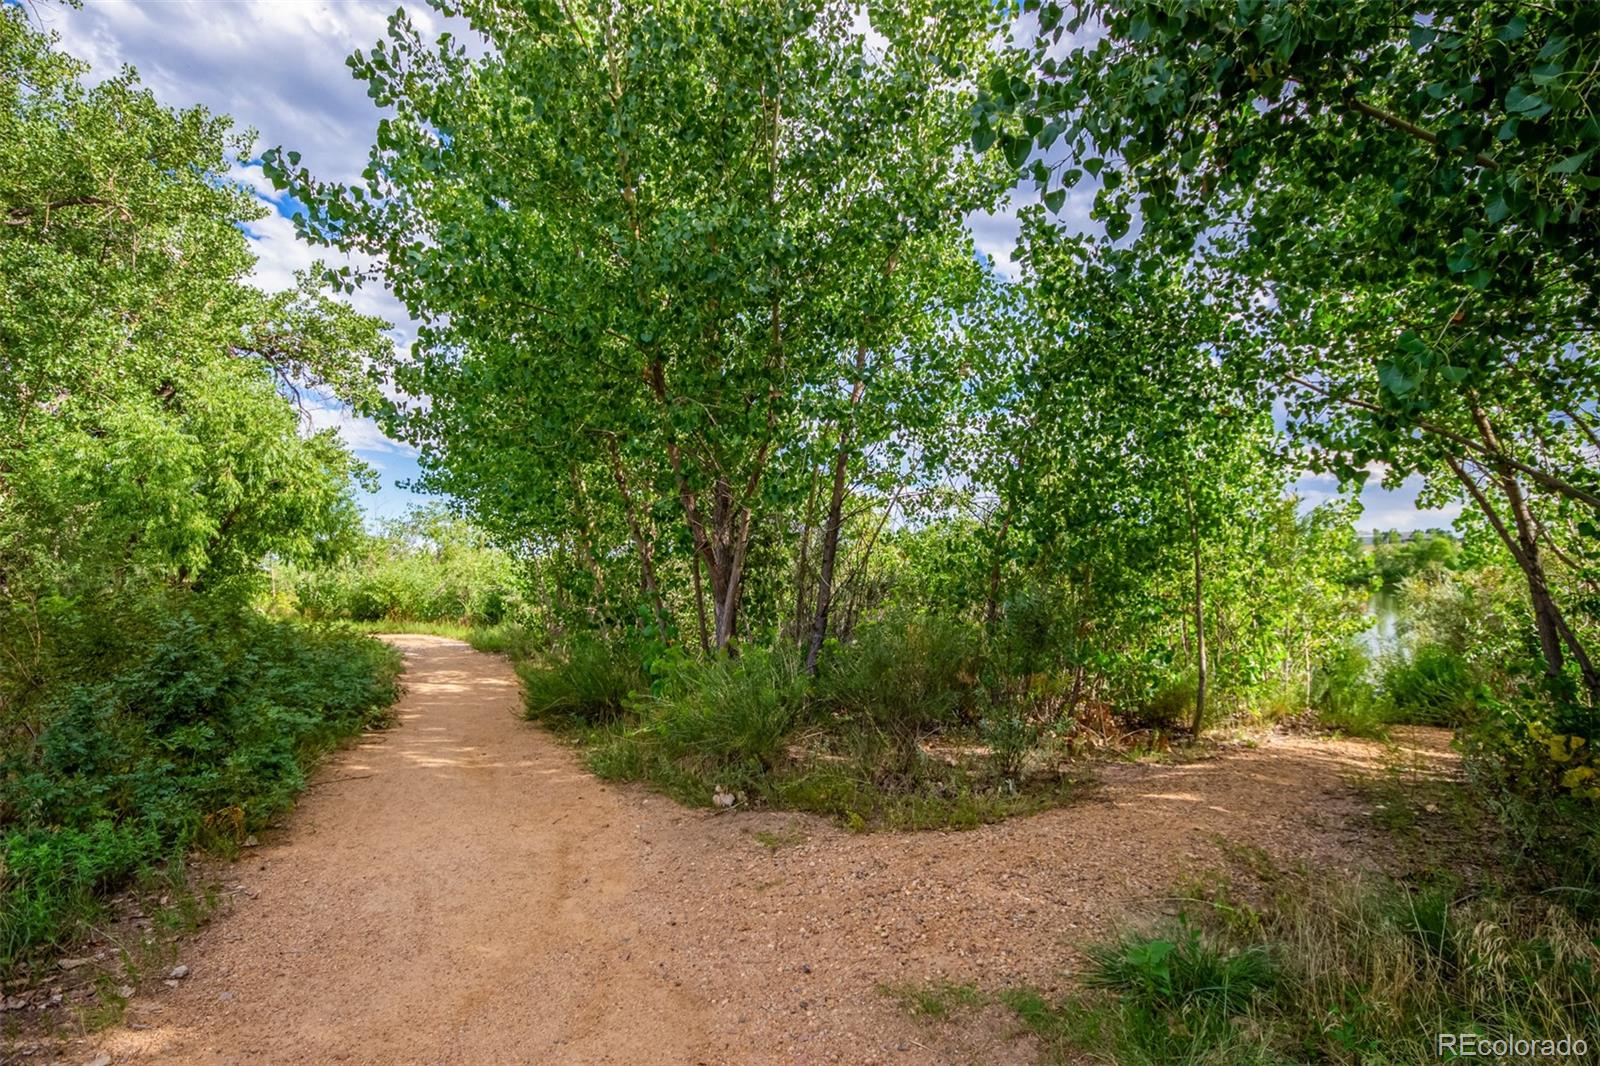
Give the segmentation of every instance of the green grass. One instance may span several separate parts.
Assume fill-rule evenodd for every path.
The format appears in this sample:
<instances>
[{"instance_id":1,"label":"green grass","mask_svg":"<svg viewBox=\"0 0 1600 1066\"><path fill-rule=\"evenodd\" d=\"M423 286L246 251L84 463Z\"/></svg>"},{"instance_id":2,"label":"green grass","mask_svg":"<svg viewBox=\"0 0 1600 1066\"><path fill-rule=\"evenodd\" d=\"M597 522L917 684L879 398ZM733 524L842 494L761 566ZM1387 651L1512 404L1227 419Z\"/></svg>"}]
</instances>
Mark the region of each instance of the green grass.
<instances>
[{"instance_id":1,"label":"green grass","mask_svg":"<svg viewBox=\"0 0 1600 1066\"><path fill-rule=\"evenodd\" d=\"M880 992L896 1000L912 1017L934 1021L945 1021L962 1011L981 1007L989 1001L989 997L974 985L944 981L925 983L906 982L879 986Z\"/></svg>"},{"instance_id":2,"label":"green grass","mask_svg":"<svg viewBox=\"0 0 1600 1066\"><path fill-rule=\"evenodd\" d=\"M472 627L452 622L403 621L381 620L349 621L343 623L358 632L369 634L413 634L442 636L467 641L473 632Z\"/></svg>"},{"instance_id":3,"label":"green grass","mask_svg":"<svg viewBox=\"0 0 1600 1066\"><path fill-rule=\"evenodd\" d=\"M1050 1062L1091 1061L1138 1065L1262 1063L1412 1064L1437 1060L1436 1034L1474 1032L1491 1037L1593 1037L1600 1014L1600 926L1581 920L1553 899L1528 896L1463 897L1446 884L1421 887L1383 879L1365 880L1282 872L1254 905L1233 898L1224 880L1176 919L1092 946L1080 990L1054 1002L1025 987L1001 997L1041 1040ZM1540 1060L1576 1066L1578 1056Z\"/></svg>"}]
</instances>

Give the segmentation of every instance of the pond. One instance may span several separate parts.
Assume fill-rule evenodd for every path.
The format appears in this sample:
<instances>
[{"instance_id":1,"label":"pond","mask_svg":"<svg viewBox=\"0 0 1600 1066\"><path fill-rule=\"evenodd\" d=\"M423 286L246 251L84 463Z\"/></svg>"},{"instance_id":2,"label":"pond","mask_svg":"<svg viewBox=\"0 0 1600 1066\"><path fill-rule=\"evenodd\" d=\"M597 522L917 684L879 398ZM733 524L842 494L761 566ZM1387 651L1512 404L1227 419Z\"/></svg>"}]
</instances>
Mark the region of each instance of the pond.
<instances>
[{"instance_id":1,"label":"pond","mask_svg":"<svg viewBox=\"0 0 1600 1066\"><path fill-rule=\"evenodd\" d=\"M1370 624L1361 635L1361 639L1368 653L1374 657L1395 649L1398 639L1398 623L1401 607L1399 595L1394 591L1380 588L1370 596L1367 607Z\"/></svg>"}]
</instances>

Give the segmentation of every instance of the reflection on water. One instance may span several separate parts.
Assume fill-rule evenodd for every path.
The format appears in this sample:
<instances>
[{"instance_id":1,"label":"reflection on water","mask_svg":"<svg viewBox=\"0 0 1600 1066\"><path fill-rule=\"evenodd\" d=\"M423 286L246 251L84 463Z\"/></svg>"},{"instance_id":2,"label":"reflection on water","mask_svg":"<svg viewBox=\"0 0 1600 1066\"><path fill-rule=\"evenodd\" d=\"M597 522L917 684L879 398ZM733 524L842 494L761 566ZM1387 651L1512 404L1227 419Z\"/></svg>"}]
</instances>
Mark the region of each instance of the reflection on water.
<instances>
[{"instance_id":1,"label":"reflection on water","mask_svg":"<svg viewBox=\"0 0 1600 1066\"><path fill-rule=\"evenodd\" d=\"M1369 597L1367 613L1371 620L1369 626L1360 636L1368 652L1375 656L1395 649L1398 642L1398 623L1400 611L1400 599L1396 592L1380 588Z\"/></svg>"}]
</instances>

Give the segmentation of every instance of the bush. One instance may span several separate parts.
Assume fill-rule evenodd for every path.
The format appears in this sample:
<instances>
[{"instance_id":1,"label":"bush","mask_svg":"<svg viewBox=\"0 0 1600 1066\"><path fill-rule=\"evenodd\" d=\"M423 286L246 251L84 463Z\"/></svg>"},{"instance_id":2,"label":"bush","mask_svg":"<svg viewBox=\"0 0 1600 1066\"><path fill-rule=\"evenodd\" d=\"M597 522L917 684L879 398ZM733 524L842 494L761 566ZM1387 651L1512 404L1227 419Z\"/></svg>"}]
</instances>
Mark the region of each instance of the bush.
<instances>
[{"instance_id":1,"label":"bush","mask_svg":"<svg viewBox=\"0 0 1600 1066\"><path fill-rule=\"evenodd\" d=\"M517 663L531 659L544 644L544 640L530 628L518 622L503 621L497 624L475 627L469 630L466 636L468 641L475 650L504 656Z\"/></svg>"},{"instance_id":2,"label":"bush","mask_svg":"<svg viewBox=\"0 0 1600 1066\"><path fill-rule=\"evenodd\" d=\"M851 645L833 648L817 677L816 692L819 705L849 719L869 742L877 738L887 741L900 772L909 771L917 761L920 739L953 723L975 706L982 635L972 627L940 616L907 613L891 615L862 627Z\"/></svg>"},{"instance_id":3,"label":"bush","mask_svg":"<svg viewBox=\"0 0 1600 1066\"><path fill-rule=\"evenodd\" d=\"M991 772L996 781L1013 789L1022 773L1028 755L1038 743L1039 731L1016 706L995 706L980 722L980 737L988 747Z\"/></svg>"},{"instance_id":4,"label":"bush","mask_svg":"<svg viewBox=\"0 0 1600 1066\"><path fill-rule=\"evenodd\" d=\"M1460 733L1458 744L1473 795L1491 809L1508 835L1513 861L1528 866L1539 881L1558 887L1593 913L1600 913L1600 733L1588 708L1551 699L1538 683L1529 681L1513 698L1492 702L1477 722Z\"/></svg>"},{"instance_id":5,"label":"bush","mask_svg":"<svg viewBox=\"0 0 1600 1066\"><path fill-rule=\"evenodd\" d=\"M1390 656L1384 663L1379 686L1386 719L1392 723L1446 726L1460 726L1475 720L1488 698L1488 691L1462 656L1443 645L1425 644L1403 653Z\"/></svg>"},{"instance_id":6,"label":"bush","mask_svg":"<svg viewBox=\"0 0 1600 1066\"><path fill-rule=\"evenodd\" d=\"M56 606L44 645L52 650L33 686L11 694L0 761L0 973L12 967L36 949L65 942L102 893L116 888L137 872L201 842L234 843L292 803L311 762L341 739L376 721L395 696L399 656L385 645L343 629L266 619L225 596L187 593L123 603Z\"/></svg>"},{"instance_id":7,"label":"bush","mask_svg":"<svg viewBox=\"0 0 1600 1066\"><path fill-rule=\"evenodd\" d=\"M383 535L364 538L354 556L337 566L306 570L290 568L283 572L301 611L309 618L402 623L446 623L468 626L496 626L515 614L519 601L513 582L514 563L508 555L488 545L480 531L438 509L420 508L388 523Z\"/></svg>"},{"instance_id":8,"label":"bush","mask_svg":"<svg viewBox=\"0 0 1600 1066\"><path fill-rule=\"evenodd\" d=\"M1355 736L1374 737L1383 734L1383 721L1371 679L1372 661L1365 648L1357 641L1349 640L1335 646L1312 673L1310 702L1322 726Z\"/></svg>"},{"instance_id":9,"label":"bush","mask_svg":"<svg viewBox=\"0 0 1600 1066\"><path fill-rule=\"evenodd\" d=\"M721 658L702 663L684 659L669 672L659 694L651 697L638 708L646 727L671 757L691 764L703 775L723 775L726 787L758 785L782 760L785 739L799 720L805 706L806 680L798 653L787 646L775 650L750 648L738 659Z\"/></svg>"},{"instance_id":10,"label":"bush","mask_svg":"<svg viewBox=\"0 0 1600 1066\"><path fill-rule=\"evenodd\" d=\"M551 658L525 661L518 666L517 671L523 683L528 718L563 717L596 724L622 716L630 695L648 690L648 680L637 656L627 650L615 648L593 637L580 635L569 641L564 651L558 651Z\"/></svg>"}]
</instances>

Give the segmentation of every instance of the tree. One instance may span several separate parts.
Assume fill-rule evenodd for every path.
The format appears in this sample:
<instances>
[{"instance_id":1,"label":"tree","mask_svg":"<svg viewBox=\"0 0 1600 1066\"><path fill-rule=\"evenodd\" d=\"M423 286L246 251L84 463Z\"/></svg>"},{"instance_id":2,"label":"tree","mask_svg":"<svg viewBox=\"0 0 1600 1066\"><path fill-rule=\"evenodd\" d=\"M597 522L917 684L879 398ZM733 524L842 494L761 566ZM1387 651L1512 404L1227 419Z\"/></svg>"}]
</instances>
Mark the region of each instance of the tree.
<instances>
[{"instance_id":1,"label":"tree","mask_svg":"<svg viewBox=\"0 0 1600 1066\"><path fill-rule=\"evenodd\" d=\"M224 175L248 143L203 109L168 111L138 86L132 70L86 87L83 66L56 50L53 38L32 29L21 7L0 10L0 593L18 624L34 625L41 601L67 605L111 592L250 584L265 554L307 557L336 547L357 522L349 488L362 468L331 433L302 435L299 416L279 388L295 385L359 387L362 361L383 353L382 326L309 289L267 296L244 281L254 261L237 223L261 216L258 202Z\"/></svg>"},{"instance_id":2,"label":"tree","mask_svg":"<svg viewBox=\"0 0 1600 1066\"><path fill-rule=\"evenodd\" d=\"M1254 317L1264 337L1261 381L1287 399L1291 430L1316 446L1313 459L1355 482L1377 461L1396 479L1417 471L1428 477L1433 498L1465 494L1524 573L1546 670L1553 679L1572 661L1593 702L1600 680L1582 630L1551 588L1550 557L1565 558L1570 580L1593 583L1593 564L1582 545L1600 521L1600 384L1592 341L1600 301L1594 284L1600 181L1600 128L1594 121L1600 11L1590 5L1224 2L1171 5L1134 0L1085 5L1069 20L1055 4L1033 5L1042 33L990 87L976 118L975 142L1054 149L1060 164L1035 168L1053 207L1086 175L1100 179L1094 212L1114 239L1129 232L1137 213L1141 242L1205 263L1205 285ZM1061 52L1067 36L1094 21L1106 32L1094 44Z\"/></svg>"},{"instance_id":3,"label":"tree","mask_svg":"<svg viewBox=\"0 0 1600 1066\"><path fill-rule=\"evenodd\" d=\"M1033 535L1065 542L1072 554L1107 577L1120 572L1156 577L1155 598L1170 576L1187 585L1183 643L1194 673L1191 731L1203 728L1215 657L1208 606L1217 572L1250 566L1248 545L1283 500L1287 474L1271 421L1239 370L1255 358L1255 341L1240 323L1200 296L1187 272L1159 270L1090 242L1064 239L1035 212L1024 226L1024 260L1039 281L1035 300L1048 331L1060 340L1029 371L1033 425L1028 436L1036 472L1024 491L1031 496Z\"/></svg>"},{"instance_id":4,"label":"tree","mask_svg":"<svg viewBox=\"0 0 1600 1066\"><path fill-rule=\"evenodd\" d=\"M463 3L446 9L467 18L490 47L481 58L447 37L430 46L398 12L386 41L350 60L375 102L396 112L381 120L363 185L318 183L291 153L268 153L267 171L308 206L300 228L310 239L366 255L422 325L411 359L393 368L405 401L390 410L386 425L419 445L428 484L468 499L483 522L529 538L585 538L597 576L604 569L596 509L621 516L648 598L679 538L657 539L654 521L663 502L678 512L698 617L706 617L703 571L711 600L709 646L724 649L737 633L752 527L809 483L815 450L790 443L831 426L833 504L861 447L862 405L876 402L873 382L931 317L947 315L974 263L960 217L1000 194L999 169L962 151L974 72L990 59L986 5L928 2L873 10L870 40L847 3L780 3L754 8L721 0L682 0L664 5ZM823 566L829 566L842 510L830 505ZM831 581L823 581L815 616L825 627Z\"/></svg>"}]
</instances>

